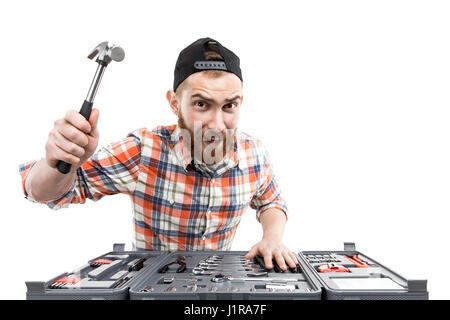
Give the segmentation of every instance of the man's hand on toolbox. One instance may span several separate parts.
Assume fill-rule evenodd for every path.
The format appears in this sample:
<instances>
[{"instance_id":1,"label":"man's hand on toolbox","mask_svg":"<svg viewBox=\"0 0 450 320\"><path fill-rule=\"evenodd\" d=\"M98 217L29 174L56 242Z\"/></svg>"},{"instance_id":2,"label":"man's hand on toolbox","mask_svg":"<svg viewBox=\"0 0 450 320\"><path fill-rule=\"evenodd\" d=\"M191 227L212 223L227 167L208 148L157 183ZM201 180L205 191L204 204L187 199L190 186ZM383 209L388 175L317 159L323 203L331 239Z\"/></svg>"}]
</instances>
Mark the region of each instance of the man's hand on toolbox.
<instances>
[{"instance_id":1,"label":"man's hand on toolbox","mask_svg":"<svg viewBox=\"0 0 450 320\"><path fill-rule=\"evenodd\" d=\"M249 252L244 256L248 259L251 259L259 255L263 257L265 265L267 269L273 269L274 267L272 260L273 258L278 265L283 271L287 270L286 262L290 268L295 269L298 264L299 264L294 254L283 244L281 240L276 239L269 237L264 237L261 241L254 245Z\"/></svg>"},{"instance_id":2,"label":"man's hand on toolbox","mask_svg":"<svg viewBox=\"0 0 450 320\"><path fill-rule=\"evenodd\" d=\"M282 242L286 220L286 216L284 212L276 208L270 208L260 213L259 220L261 222L263 229L263 236L261 241L254 245L245 257L251 259L259 255L263 257L265 266L267 269L271 269L275 267L275 271L278 272L276 268L273 264L272 259L283 272L287 270L286 262L290 268L295 269L298 262L294 254Z\"/></svg>"}]
</instances>

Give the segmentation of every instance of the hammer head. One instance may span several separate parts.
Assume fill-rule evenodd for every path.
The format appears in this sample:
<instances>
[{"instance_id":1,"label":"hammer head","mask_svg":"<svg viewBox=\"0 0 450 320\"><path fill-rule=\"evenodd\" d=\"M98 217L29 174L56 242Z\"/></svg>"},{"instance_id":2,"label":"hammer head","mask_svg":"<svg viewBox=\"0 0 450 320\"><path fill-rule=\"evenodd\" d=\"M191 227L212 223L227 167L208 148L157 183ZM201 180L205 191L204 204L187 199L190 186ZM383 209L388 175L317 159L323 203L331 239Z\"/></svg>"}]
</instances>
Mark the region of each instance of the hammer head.
<instances>
[{"instance_id":1,"label":"hammer head","mask_svg":"<svg viewBox=\"0 0 450 320\"><path fill-rule=\"evenodd\" d=\"M109 42L105 41L96 46L88 56L89 59L93 59L97 57L96 61L100 63L101 61L107 65L113 60L114 61L119 62L123 60L125 56L124 50L120 47L116 46Z\"/></svg>"}]
</instances>

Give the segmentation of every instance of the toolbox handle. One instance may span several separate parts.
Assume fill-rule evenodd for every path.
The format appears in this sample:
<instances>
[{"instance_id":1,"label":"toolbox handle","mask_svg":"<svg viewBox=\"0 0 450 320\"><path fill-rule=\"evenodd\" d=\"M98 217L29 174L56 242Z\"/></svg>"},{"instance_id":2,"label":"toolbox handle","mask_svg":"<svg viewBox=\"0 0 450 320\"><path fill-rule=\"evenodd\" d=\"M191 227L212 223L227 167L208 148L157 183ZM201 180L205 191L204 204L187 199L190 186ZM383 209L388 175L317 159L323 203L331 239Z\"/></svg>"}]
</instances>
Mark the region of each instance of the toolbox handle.
<instances>
[{"instance_id":1,"label":"toolbox handle","mask_svg":"<svg viewBox=\"0 0 450 320\"><path fill-rule=\"evenodd\" d=\"M115 243L113 246L113 251L116 252L121 252L125 251L125 244L123 243Z\"/></svg>"},{"instance_id":2,"label":"toolbox handle","mask_svg":"<svg viewBox=\"0 0 450 320\"><path fill-rule=\"evenodd\" d=\"M344 251L355 251L356 249L355 243L353 242L344 242Z\"/></svg>"},{"instance_id":3,"label":"toolbox handle","mask_svg":"<svg viewBox=\"0 0 450 320\"><path fill-rule=\"evenodd\" d=\"M426 292L427 290L427 280L407 280L407 283L408 291L413 292Z\"/></svg>"},{"instance_id":4,"label":"toolbox handle","mask_svg":"<svg viewBox=\"0 0 450 320\"><path fill-rule=\"evenodd\" d=\"M28 293L44 293L45 291L45 282L39 281L26 281L26 284Z\"/></svg>"}]
</instances>

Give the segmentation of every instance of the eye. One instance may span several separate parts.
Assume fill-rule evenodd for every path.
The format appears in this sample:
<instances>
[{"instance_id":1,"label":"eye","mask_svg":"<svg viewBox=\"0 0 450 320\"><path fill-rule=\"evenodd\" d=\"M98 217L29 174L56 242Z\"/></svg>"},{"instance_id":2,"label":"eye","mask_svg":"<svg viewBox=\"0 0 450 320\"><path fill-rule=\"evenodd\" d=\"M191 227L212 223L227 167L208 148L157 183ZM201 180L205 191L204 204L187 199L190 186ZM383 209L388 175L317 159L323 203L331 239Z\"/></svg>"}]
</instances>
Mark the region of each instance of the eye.
<instances>
[{"instance_id":1,"label":"eye","mask_svg":"<svg viewBox=\"0 0 450 320\"><path fill-rule=\"evenodd\" d=\"M226 105L225 104L224 109L228 109L229 110L234 109L238 107L237 103L230 103Z\"/></svg>"},{"instance_id":2,"label":"eye","mask_svg":"<svg viewBox=\"0 0 450 320\"><path fill-rule=\"evenodd\" d=\"M196 101L198 102L194 102L194 106L201 108L204 108L206 106L205 102L201 101Z\"/></svg>"}]
</instances>

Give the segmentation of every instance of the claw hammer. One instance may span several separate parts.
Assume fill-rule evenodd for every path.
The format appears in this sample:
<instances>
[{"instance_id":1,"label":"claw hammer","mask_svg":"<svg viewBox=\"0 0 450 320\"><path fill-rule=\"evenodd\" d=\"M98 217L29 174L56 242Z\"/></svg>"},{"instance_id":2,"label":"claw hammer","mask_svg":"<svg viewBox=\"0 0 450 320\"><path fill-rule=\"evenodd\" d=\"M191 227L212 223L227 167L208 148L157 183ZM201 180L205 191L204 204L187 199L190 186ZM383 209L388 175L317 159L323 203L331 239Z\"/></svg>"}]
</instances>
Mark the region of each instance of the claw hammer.
<instances>
[{"instance_id":1,"label":"claw hammer","mask_svg":"<svg viewBox=\"0 0 450 320\"><path fill-rule=\"evenodd\" d=\"M92 60L97 56L96 62L99 63L86 98L79 112L88 121L92 110L93 102L101 80L104 72L106 68L111 61L119 62L123 60L125 56L124 50L120 47L105 41L96 46L88 56L88 58ZM57 164L57 168L60 173L67 174L71 169L71 164L67 163L63 161L59 160Z\"/></svg>"}]
</instances>

